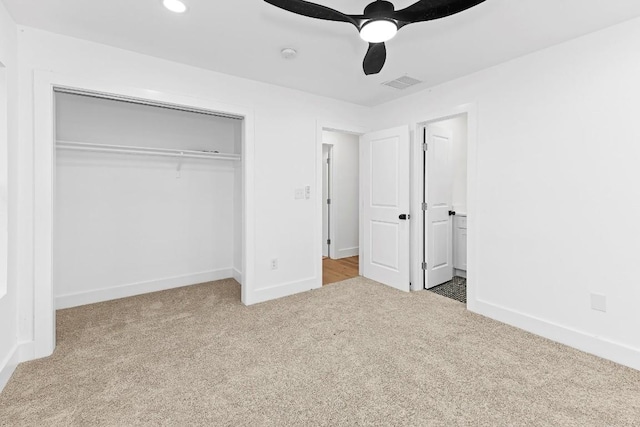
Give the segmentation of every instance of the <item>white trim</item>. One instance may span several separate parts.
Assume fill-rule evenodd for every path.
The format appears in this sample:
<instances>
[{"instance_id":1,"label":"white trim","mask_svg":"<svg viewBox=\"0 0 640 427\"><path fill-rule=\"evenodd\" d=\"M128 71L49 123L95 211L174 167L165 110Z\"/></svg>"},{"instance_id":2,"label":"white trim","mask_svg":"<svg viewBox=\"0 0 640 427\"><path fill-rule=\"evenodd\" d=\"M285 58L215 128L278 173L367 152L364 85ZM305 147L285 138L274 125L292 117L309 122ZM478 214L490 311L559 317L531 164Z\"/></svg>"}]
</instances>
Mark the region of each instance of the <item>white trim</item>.
<instances>
[{"instance_id":1,"label":"white trim","mask_svg":"<svg viewBox=\"0 0 640 427\"><path fill-rule=\"evenodd\" d=\"M463 277L461 278L465 278L467 277L467 273L466 270L454 269L454 276Z\"/></svg>"},{"instance_id":2,"label":"white trim","mask_svg":"<svg viewBox=\"0 0 640 427\"><path fill-rule=\"evenodd\" d=\"M33 332L33 358L45 357L53 353L55 345L55 317L53 291L53 206L55 182L54 119L54 88L63 88L123 97L140 100L219 112L243 118L242 168L243 174L243 204L242 225L243 229L242 268L243 272L242 301L246 304L250 303L254 291L255 225L254 143L255 139L254 114L252 109L219 103L214 100L201 98L196 95L183 95L128 86L121 84L93 80L83 77L57 74L49 71L34 70L34 240L33 244L34 262L34 304L21 316L34 319Z\"/></svg>"},{"instance_id":3,"label":"white trim","mask_svg":"<svg viewBox=\"0 0 640 427\"><path fill-rule=\"evenodd\" d=\"M15 370L17 366L20 361L20 350L19 352L20 346L19 344L15 344L8 354L0 364L0 393L8 383Z\"/></svg>"},{"instance_id":4,"label":"white trim","mask_svg":"<svg viewBox=\"0 0 640 427\"><path fill-rule=\"evenodd\" d=\"M360 255L359 254L359 247L351 247L353 248L349 248L341 249L337 250L336 258L334 259L339 259L351 257Z\"/></svg>"},{"instance_id":5,"label":"white trim","mask_svg":"<svg viewBox=\"0 0 640 427\"><path fill-rule=\"evenodd\" d=\"M293 295L299 293L305 292L316 289L321 288L323 284L317 285L317 277L311 277L299 281L295 281L266 288L258 289L253 293L253 299L250 304L255 304Z\"/></svg>"},{"instance_id":6,"label":"white trim","mask_svg":"<svg viewBox=\"0 0 640 427\"><path fill-rule=\"evenodd\" d=\"M414 136L412 143L412 150L411 207L412 227L410 256L411 260L411 275L412 291L423 291L423 272L421 264L422 243L420 238L423 234L422 213L422 130L427 123L446 119L465 114L467 115L467 212L468 216L467 249L467 264L468 268L467 289L467 306L470 311L476 305L476 285L477 281L475 221L475 204L477 168L477 139L478 108L476 103L468 103L432 112L421 117L413 122Z\"/></svg>"},{"instance_id":7,"label":"white trim","mask_svg":"<svg viewBox=\"0 0 640 427\"><path fill-rule=\"evenodd\" d=\"M549 321L477 299L473 312L477 313L498 321L524 330L537 335L551 340L629 367L640 371L640 349L631 347Z\"/></svg>"},{"instance_id":8,"label":"white trim","mask_svg":"<svg viewBox=\"0 0 640 427\"><path fill-rule=\"evenodd\" d=\"M336 196L335 198L336 190L336 176L335 169L336 171L334 154L335 144L326 144L330 146L329 157L331 160L329 179L330 183L330 189L329 198L331 199L331 203L329 206L329 217L332 225L329 228L329 238L331 242L328 249L329 253L329 258L333 259L337 259L338 255L336 250L337 244L337 235L336 231L338 222L337 219Z\"/></svg>"},{"instance_id":9,"label":"white trim","mask_svg":"<svg viewBox=\"0 0 640 427\"><path fill-rule=\"evenodd\" d=\"M232 276L238 283L242 285L243 281L242 271L241 273L237 268L233 268L232 271Z\"/></svg>"},{"instance_id":10,"label":"white trim","mask_svg":"<svg viewBox=\"0 0 640 427\"><path fill-rule=\"evenodd\" d=\"M55 301L55 305L56 309L63 309L106 301L154 292L176 288L230 278L234 277L234 270L231 268L226 268L165 278L127 284L119 285L112 287L87 291L71 294L56 296Z\"/></svg>"},{"instance_id":11,"label":"white trim","mask_svg":"<svg viewBox=\"0 0 640 427\"><path fill-rule=\"evenodd\" d=\"M9 246L9 166L9 84L8 68L0 61L0 157L0 300L7 295L8 287L8 268Z\"/></svg>"},{"instance_id":12,"label":"white trim","mask_svg":"<svg viewBox=\"0 0 640 427\"><path fill-rule=\"evenodd\" d=\"M18 345L19 346L18 353L19 354L18 359L20 363L31 360L35 358L35 341L28 341L26 342L19 342Z\"/></svg>"},{"instance_id":13,"label":"white trim","mask_svg":"<svg viewBox=\"0 0 640 427\"><path fill-rule=\"evenodd\" d=\"M316 231L314 240L316 249L315 262L315 275L316 287L322 287L322 260L323 230L322 215L323 211L322 188L322 179L323 157L322 153L323 137L323 131L328 130L357 135L362 135L368 132L366 128L358 125L354 125L321 120L317 120L316 125L316 195L315 199L316 205L316 217L314 221ZM359 220L360 226L360 240L362 237L361 211ZM358 254L362 260L361 249ZM362 248L362 242L360 241L359 247ZM360 264L360 274L362 272Z\"/></svg>"}]
</instances>

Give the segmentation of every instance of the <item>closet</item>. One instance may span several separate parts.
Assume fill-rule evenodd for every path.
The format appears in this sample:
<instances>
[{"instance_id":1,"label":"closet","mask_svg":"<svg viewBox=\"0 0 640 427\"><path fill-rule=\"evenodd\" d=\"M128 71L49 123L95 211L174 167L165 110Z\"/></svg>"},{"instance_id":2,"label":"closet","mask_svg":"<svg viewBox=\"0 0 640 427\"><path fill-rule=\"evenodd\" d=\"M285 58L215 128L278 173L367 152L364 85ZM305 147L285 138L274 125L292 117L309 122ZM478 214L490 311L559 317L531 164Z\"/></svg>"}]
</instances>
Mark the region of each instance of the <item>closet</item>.
<instances>
[{"instance_id":1,"label":"closet","mask_svg":"<svg viewBox=\"0 0 640 427\"><path fill-rule=\"evenodd\" d=\"M242 218L242 119L206 111L125 99L115 99L97 94L58 90L55 94L55 132L56 138L54 232L54 295L58 309L232 277L241 282L242 250L241 222Z\"/></svg>"}]
</instances>

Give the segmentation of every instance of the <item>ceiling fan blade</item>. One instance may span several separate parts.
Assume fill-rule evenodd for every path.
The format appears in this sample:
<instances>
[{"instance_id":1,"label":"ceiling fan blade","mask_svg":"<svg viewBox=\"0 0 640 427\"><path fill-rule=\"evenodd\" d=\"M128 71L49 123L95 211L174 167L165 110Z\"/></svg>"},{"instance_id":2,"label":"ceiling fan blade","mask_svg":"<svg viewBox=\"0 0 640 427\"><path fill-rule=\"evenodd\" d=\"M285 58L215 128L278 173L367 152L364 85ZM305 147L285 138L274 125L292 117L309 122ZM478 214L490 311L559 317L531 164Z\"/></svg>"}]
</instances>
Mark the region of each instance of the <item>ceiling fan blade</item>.
<instances>
[{"instance_id":1,"label":"ceiling fan blade","mask_svg":"<svg viewBox=\"0 0 640 427\"><path fill-rule=\"evenodd\" d=\"M333 9L320 5L302 0L263 0L272 5L297 14L313 18L334 21L350 23L358 27L358 21L350 16Z\"/></svg>"},{"instance_id":2,"label":"ceiling fan blade","mask_svg":"<svg viewBox=\"0 0 640 427\"><path fill-rule=\"evenodd\" d=\"M369 43L369 47L363 62L363 69L366 75L376 74L380 72L384 65L386 60L386 47L384 43Z\"/></svg>"},{"instance_id":3,"label":"ceiling fan blade","mask_svg":"<svg viewBox=\"0 0 640 427\"><path fill-rule=\"evenodd\" d=\"M421 0L403 9L393 12L393 18L399 21L399 27L412 23L433 20L453 15L473 7L485 1L486 0Z\"/></svg>"}]
</instances>

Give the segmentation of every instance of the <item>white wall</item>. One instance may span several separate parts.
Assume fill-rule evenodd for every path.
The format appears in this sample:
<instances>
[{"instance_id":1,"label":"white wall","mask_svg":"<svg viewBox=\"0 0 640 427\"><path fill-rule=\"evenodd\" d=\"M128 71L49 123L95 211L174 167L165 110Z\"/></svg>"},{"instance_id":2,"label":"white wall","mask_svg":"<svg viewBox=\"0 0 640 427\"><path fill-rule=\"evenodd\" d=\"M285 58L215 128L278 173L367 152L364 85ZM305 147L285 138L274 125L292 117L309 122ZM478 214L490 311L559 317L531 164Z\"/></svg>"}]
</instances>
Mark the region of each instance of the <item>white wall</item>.
<instances>
[{"instance_id":1,"label":"white wall","mask_svg":"<svg viewBox=\"0 0 640 427\"><path fill-rule=\"evenodd\" d=\"M217 160L183 159L125 154L82 152L57 149L54 257L54 292L57 308L64 308L173 287L199 283L233 276L234 231L239 232L235 216L235 168L239 162ZM240 137L240 121L232 119L67 94L56 94L56 130L58 140L95 143L227 152L233 152ZM181 166L179 176L176 170L180 162Z\"/></svg>"},{"instance_id":2,"label":"white wall","mask_svg":"<svg viewBox=\"0 0 640 427\"><path fill-rule=\"evenodd\" d=\"M466 212L467 204L467 114L435 122L438 127L451 131L452 135L452 164L453 172L452 176L453 180L452 199L452 203L454 210L461 212Z\"/></svg>"},{"instance_id":3,"label":"white wall","mask_svg":"<svg viewBox=\"0 0 640 427\"><path fill-rule=\"evenodd\" d=\"M332 171L333 179L331 216L332 258L339 259L358 255L359 247L359 137L353 134L331 131L323 131L323 143L332 145Z\"/></svg>"},{"instance_id":4,"label":"white wall","mask_svg":"<svg viewBox=\"0 0 640 427\"><path fill-rule=\"evenodd\" d=\"M469 196L469 220L470 255L469 273L473 276L476 300L468 305L474 310L534 332L640 369L640 310L640 288L637 270L640 241L640 192L640 129L637 125L640 64L640 18L627 22L442 85L376 108L371 120L380 128L423 121L434 113L468 103L477 104L477 158L468 159L477 173L468 179L475 189ZM607 295L607 314L590 309L590 293Z\"/></svg>"},{"instance_id":5,"label":"white wall","mask_svg":"<svg viewBox=\"0 0 640 427\"><path fill-rule=\"evenodd\" d=\"M316 255L320 237L319 196L316 201L316 124L318 120L330 122L353 121L355 127L366 121L367 108L266 84L225 75L98 44L28 28L20 28L19 36L20 60L20 89L24 92L20 108L20 180L23 190L20 194L20 218L21 246L19 251L22 282L19 307L19 331L22 339L30 340L33 333L33 198L33 70L40 69L104 81L111 84L186 95L249 108L254 111L255 173L255 268L257 299L267 299L310 289L321 282L321 271L316 271ZM312 199L294 200L294 189L312 185ZM279 258L279 270L270 270L271 258Z\"/></svg>"},{"instance_id":6,"label":"white wall","mask_svg":"<svg viewBox=\"0 0 640 427\"><path fill-rule=\"evenodd\" d=\"M0 1L0 62L3 67L0 94L0 100L3 104L0 111L3 117L0 121L0 391L4 387L18 362L17 331L16 325L17 315L17 295L18 291L16 273L17 222L18 218L16 201L18 186L17 180L18 114L18 84L17 27Z\"/></svg>"}]
</instances>

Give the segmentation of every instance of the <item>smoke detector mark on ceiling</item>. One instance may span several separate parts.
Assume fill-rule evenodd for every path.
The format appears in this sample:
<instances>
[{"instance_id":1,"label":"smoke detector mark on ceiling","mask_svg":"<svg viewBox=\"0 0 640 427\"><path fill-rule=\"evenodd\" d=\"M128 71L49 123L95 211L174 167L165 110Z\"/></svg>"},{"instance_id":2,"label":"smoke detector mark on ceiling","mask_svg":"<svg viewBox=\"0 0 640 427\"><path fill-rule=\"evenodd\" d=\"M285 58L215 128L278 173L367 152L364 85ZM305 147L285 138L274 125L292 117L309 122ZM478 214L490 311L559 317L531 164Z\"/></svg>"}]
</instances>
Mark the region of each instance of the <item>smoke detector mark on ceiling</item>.
<instances>
[{"instance_id":1,"label":"smoke detector mark on ceiling","mask_svg":"<svg viewBox=\"0 0 640 427\"><path fill-rule=\"evenodd\" d=\"M293 59L297 56L297 52L295 49L291 48L285 48L281 50L281 54L284 59Z\"/></svg>"},{"instance_id":2,"label":"smoke detector mark on ceiling","mask_svg":"<svg viewBox=\"0 0 640 427\"><path fill-rule=\"evenodd\" d=\"M396 79L385 82L381 84L400 90L416 85L423 82L416 79L405 75Z\"/></svg>"}]
</instances>

